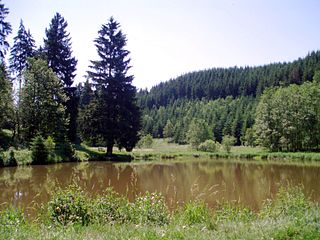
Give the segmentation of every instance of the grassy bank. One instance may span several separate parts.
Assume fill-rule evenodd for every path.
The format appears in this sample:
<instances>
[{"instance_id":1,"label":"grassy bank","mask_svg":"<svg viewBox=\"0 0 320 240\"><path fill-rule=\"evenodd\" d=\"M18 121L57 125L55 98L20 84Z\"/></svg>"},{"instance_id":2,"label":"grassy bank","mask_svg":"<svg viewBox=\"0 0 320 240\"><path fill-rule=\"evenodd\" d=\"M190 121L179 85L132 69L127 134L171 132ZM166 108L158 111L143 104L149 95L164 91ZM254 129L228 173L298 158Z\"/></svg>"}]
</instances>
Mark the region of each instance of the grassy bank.
<instances>
[{"instance_id":1,"label":"grassy bank","mask_svg":"<svg viewBox=\"0 0 320 240\"><path fill-rule=\"evenodd\" d=\"M259 212L255 212L232 203L224 203L214 210L208 208L203 202L190 202L174 212L170 212L159 194L153 193L138 197L134 202L129 202L111 190L109 190L103 195L94 199L88 197L81 190L73 186L66 190L57 190L48 205L43 207L42 214L33 221L26 219L21 211L10 208L0 212L0 239L320 239L320 208L318 204L313 203L306 199L300 188L292 188L288 190L281 189L277 195L275 201L266 201L263 208Z\"/></svg>"},{"instance_id":2,"label":"grassy bank","mask_svg":"<svg viewBox=\"0 0 320 240\"><path fill-rule=\"evenodd\" d=\"M308 163L313 162L320 162L320 153L310 152L270 152L260 147L234 146L232 147L230 152L227 152L222 149L217 149L217 151L212 153L208 152L197 151L193 149L188 145L181 145L169 143L164 139L155 139L153 145L149 148L135 149L132 154L135 159L141 160L164 159L169 159L183 157L203 157L215 159L226 159L249 160L259 160L266 161L264 160L275 162L275 161L292 163L298 162L300 163L304 162Z\"/></svg>"},{"instance_id":3,"label":"grassy bank","mask_svg":"<svg viewBox=\"0 0 320 240\"><path fill-rule=\"evenodd\" d=\"M154 139L153 145L148 148L136 148L131 152L119 151L116 147L114 150L115 156L111 158L107 158L106 155L105 148L99 147L89 147L85 145L75 145L74 148L75 149L72 161L112 161L127 162L133 160L141 161L158 160L162 160L181 159L186 157L191 158L229 159L230 160L245 160L262 161L284 163L304 163L317 165L320 161L320 153L310 152L271 152L259 147L233 146L230 152L227 152L222 149L217 149L217 151L212 153L208 152L197 151L193 149L188 145L180 145L172 143L168 143L165 139ZM17 161L18 165L27 165L32 162L31 151L27 149L12 149L2 152L0 158L4 158L4 164L8 163L13 152L14 157ZM56 162L61 162L58 157Z\"/></svg>"}]
</instances>

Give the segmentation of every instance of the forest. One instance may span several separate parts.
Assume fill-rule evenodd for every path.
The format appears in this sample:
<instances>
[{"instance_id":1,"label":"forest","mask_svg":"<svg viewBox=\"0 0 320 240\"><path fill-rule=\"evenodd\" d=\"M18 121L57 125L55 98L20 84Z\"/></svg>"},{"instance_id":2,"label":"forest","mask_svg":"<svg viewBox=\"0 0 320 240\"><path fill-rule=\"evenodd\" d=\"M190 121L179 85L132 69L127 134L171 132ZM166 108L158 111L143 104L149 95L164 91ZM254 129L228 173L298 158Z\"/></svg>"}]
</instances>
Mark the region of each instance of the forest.
<instances>
[{"instance_id":1,"label":"forest","mask_svg":"<svg viewBox=\"0 0 320 240\"><path fill-rule=\"evenodd\" d=\"M132 84L134 76L127 73L130 68L130 53L126 48L126 35L122 33L119 23L111 17L107 23L103 24L94 43L97 49L98 59L92 60L85 81L76 85L74 81L77 64L77 58L73 56L70 33L67 31L68 23L60 13L56 13L46 29L43 45L37 48L30 30L26 29L22 20L13 44L9 46L7 38L12 32L11 24L5 20L10 10L1 4L0 13L1 17L0 64L0 144L2 151L9 148L22 149L30 149L40 154L33 159L47 159L46 161L66 161L74 158L74 146L84 143L90 146L102 146L107 148L107 155L112 156L114 146L131 152L141 138L150 135L154 138L166 138L171 142L182 144L189 144L196 150L208 140L213 144L219 144L226 140L232 145L262 146L271 151L320 151L320 51L314 51L292 62L276 63L254 67L213 68L185 74L153 87L149 90L137 90Z\"/></svg>"},{"instance_id":2,"label":"forest","mask_svg":"<svg viewBox=\"0 0 320 240\"><path fill-rule=\"evenodd\" d=\"M149 90L141 90L138 94L138 101L143 111L143 132L151 134L156 137L171 137L173 142L180 143L190 142L187 136L192 122L196 119L204 121L203 127L208 135L204 138L213 139L221 143L223 136L234 136L236 145L260 145L276 151L290 151L319 150L319 101L320 97L319 84L320 51L310 53L305 57L289 63L278 63L256 67L237 67L225 69L212 69L189 73L158 85ZM169 136L163 131L169 127L173 129ZM291 138L302 141L296 144L289 143Z\"/></svg>"}]
</instances>

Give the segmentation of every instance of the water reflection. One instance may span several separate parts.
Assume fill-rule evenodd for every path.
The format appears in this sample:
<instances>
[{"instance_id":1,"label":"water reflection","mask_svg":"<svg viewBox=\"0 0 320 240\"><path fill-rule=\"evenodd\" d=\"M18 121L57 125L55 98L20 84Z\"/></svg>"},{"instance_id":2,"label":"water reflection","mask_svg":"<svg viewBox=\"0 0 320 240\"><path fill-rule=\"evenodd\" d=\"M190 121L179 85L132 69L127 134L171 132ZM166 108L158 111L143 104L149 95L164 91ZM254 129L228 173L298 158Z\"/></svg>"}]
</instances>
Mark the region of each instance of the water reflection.
<instances>
[{"instance_id":1,"label":"water reflection","mask_svg":"<svg viewBox=\"0 0 320 240\"><path fill-rule=\"evenodd\" d=\"M58 185L65 187L74 182L78 184L91 195L101 194L109 185L116 191L132 200L140 193L157 191L163 194L171 208L193 199L200 199L206 201L211 207L222 201L238 201L253 209L259 209L263 201L268 198L272 198L281 185L287 184L298 185L303 185L306 194L316 201L320 201L320 187L317 183L319 178L320 168L316 167L276 165L263 165L244 163L216 162L212 160L195 162L189 161L172 163L126 164L115 164L103 162L75 163L70 163L42 166L17 167L0 169L0 203L8 203L28 209L48 201L50 192Z\"/></svg>"}]
</instances>

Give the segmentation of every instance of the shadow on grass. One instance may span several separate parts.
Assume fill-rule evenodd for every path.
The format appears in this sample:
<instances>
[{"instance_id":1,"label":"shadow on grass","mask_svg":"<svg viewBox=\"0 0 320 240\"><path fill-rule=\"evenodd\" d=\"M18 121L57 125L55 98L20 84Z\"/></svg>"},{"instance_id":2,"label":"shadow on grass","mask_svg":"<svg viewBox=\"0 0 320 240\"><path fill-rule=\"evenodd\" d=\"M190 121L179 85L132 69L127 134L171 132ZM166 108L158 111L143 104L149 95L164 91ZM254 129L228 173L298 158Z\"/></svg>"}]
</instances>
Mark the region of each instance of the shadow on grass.
<instances>
[{"instance_id":1,"label":"shadow on grass","mask_svg":"<svg viewBox=\"0 0 320 240\"><path fill-rule=\"evenodd\" d=\"M75 148L78 151L86 153L89 157L88 161L102 161L121 162L130 162L134 159L133 158L131 155L125 154L112 154L112 156L107 156L105 152L106 151L98 151L94 150L82 145L76 145Z\"/></svg>"}]
</instances>

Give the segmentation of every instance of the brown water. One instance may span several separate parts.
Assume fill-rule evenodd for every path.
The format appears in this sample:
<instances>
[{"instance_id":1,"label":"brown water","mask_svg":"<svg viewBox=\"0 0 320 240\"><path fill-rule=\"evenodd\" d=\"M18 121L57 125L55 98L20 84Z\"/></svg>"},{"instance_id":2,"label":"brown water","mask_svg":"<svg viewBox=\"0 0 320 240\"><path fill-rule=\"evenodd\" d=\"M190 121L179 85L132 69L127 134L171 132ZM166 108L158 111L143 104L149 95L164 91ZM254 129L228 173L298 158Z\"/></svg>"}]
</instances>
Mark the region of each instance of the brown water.
<instances>
[{"instance_id":1,"label":"brown water","mask_svg":"<svg viewBox=\"0 0 320 240\"><path fill-rule=\"evenodd\" d=\"M186 161L170 163L124 164L116 164L104 162L70 163L42 166L36 166L5 168L0 168L0 203L9 203L15 206L23 207L27 212L32 214L37 205L48 201L50 191L57 185L65 187L74 182L80 185L91 195L102 193L107 187L111 186L119 193L126 196L131 200L140 193L157 191L163 194L171 208L193 199L201 199L207 202L211 207L222 201L238 201L253 209L259 209L266 198L273 198L280 186L295 185L303 185L305 193L315 201L320 201L320 167L262 164L220 162L200 160L202 161Z\"/></svg>"}]
</instances>

